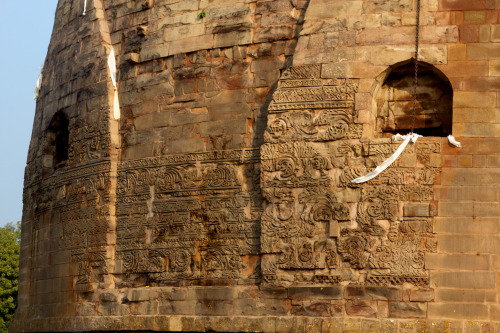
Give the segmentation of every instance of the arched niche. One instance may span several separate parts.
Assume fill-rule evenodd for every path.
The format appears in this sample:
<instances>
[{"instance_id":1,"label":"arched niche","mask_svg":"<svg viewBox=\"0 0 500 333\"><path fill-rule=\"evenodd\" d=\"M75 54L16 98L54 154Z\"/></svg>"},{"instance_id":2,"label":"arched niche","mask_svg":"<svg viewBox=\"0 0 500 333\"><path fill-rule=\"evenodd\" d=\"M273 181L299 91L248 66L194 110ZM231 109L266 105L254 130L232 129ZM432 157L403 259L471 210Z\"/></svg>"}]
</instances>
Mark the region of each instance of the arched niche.
<instances>
[{"instance_id":1,"label":"arched niche","mask_svg":"<svg viewBox=\"0 0 500 333\"><path fill-rule=\"evenodd\" d=\"M376 137L388 137L397 133L406 134L411 130L413 118L413 103L415 71L415 60L412 59L393 65L379 77L380 84L374 95L376 111ZM420 135L442 137L448 136L452 130L452 110L453 92L450 82L443 73L433 66L427 63L418 61L418 78L416 112L414 132Z\"/></svg>"},{"instance_id":2,"label":"arched niche","mask_svg":"<svg viewBox=\"0 0 500 333\"><path fill-rule=\"evenodd\" d=\"M68 159L69 129L69 122L63 111L57 111L54 115L46 131L46 145L44 151L44 166L47 168L51 168L54 170L65 166Z\"/></svg>"}]
</instances>

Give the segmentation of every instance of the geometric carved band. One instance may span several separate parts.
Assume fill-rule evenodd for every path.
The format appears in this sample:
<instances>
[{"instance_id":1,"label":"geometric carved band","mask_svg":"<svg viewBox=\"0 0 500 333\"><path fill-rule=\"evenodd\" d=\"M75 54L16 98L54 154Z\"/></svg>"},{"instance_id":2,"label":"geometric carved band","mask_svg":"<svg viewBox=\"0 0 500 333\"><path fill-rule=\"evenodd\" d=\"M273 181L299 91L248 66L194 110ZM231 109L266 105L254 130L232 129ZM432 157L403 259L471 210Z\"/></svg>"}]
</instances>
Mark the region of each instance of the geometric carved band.
<instances>
[{"instance_id":1,"label":"geometric carved band","mask_svg":"<svg viewBox=\"0 0 500 333\"><path fill-rule=\"evenodd\" d=\"M404 283L410 283L416 286L426 286L430 283L428 277L423 277L407 276L401 275L403 276L370 276L365 280L365 285L378 286L397 285L401 285Z\"/></svg>"},{"instance_id":2,"label":"geometric carved band","mask_svg":"<svg viewBox=\"0 0 500 333\"><path fill-rule=\"evenodd\" d=\"M321 284L337 284L341 282L341 280L340 276L336 275L315 275L314 278L314 282Z\"/></svg>"}]
</instances>

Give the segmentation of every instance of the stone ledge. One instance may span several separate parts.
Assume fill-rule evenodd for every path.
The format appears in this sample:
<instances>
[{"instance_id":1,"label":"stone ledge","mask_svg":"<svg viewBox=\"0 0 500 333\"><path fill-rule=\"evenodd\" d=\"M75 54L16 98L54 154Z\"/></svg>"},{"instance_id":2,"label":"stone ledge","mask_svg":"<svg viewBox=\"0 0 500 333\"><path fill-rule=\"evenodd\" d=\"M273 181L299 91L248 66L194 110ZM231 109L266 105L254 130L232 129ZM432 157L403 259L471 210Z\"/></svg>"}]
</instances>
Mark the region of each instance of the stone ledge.
<instances>
[{"instance_id":1,"label":"stone ledge","mask_svg":"<svg viewBox=\"0 0 500 333\"><path fill-rule=\"evenodd\" d=\"M50 318L14 321L9 329L9 332L83 332L99 331L101 332L118 331L130 332L135 331L178 332L306 332L354 332L364 333L389 332L393 333L402 332L477 332L481 331L500 332L500 321L472 321L440 320L416 320L349 318L323 318L300 316L124 316L102 316L97 317Z\"/></svg>"}]
</instances>

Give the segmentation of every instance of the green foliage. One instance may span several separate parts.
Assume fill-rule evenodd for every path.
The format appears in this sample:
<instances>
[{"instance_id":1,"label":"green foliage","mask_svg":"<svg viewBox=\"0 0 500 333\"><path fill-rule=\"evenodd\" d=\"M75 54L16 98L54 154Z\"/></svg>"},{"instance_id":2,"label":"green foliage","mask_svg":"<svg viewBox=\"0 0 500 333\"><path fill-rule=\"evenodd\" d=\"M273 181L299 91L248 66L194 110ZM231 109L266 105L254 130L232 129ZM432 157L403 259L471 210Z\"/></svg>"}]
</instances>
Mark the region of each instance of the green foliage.
<instances>
[{"instance_id":1,"label":"green foliage","mask_svg":"<svg viewBox=\"0 0 500 333\"><path fill-rule=\"evenodd\" d=\"M20 222L15 223L9 222L6 226L0 229L0 332L6 332L11 320L13 319L15 310L17 305L18 283L20 240L21 235L20 228Z\"/></svg>"},{"instance_id":2,"label":"green foliage","mask_svg":"<svg viewBox=\"0 0 500 333\"><path fill-rule=\"evenodd\" d=\"M200 20L206 17L206 13L205 11L201 11L198 15L198 19L200 19Z\"/></svg>"}]
</instances>

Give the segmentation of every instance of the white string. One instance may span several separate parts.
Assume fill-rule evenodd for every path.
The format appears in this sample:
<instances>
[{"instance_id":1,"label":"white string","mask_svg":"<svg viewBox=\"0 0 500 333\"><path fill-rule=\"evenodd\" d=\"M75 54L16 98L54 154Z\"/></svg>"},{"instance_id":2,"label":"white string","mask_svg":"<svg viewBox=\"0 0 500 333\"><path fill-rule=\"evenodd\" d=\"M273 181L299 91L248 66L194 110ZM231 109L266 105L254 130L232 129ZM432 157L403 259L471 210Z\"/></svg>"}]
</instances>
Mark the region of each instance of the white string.
<instances>
[{"instance_id":1,"label":"white string","mask_svg":"<svg viewBox=\"0 0 500 333\"><path fill-rule=\"evenodd\" d=\"M383 163L378 166L371 172L361 177L356 178L351 181L353 183L357 183L357 184L366 182L376 177L387 168L399 157L406 147L410 141L413 143L415 143L419 137L423 137L415 133L411 133L403 136L399 134L393 135L393 141L395 141L399 138L404 140L395 152L387 159Z\"/></svg>"},{"instance_id":2,"label":"white string","mask_svg":"<svg viewBox=\"0 0 500 333\"><path fill-rule=\"evenodd\" d=\"M85 16L86 14L87 4L87 0L84 0L84 9L82 15Z\"/></svg>"}]
</instances>

